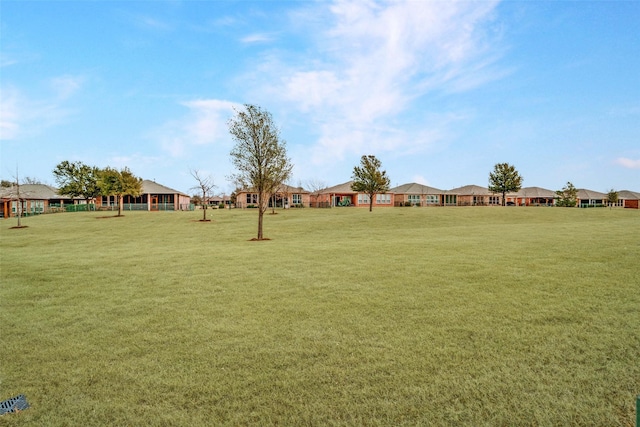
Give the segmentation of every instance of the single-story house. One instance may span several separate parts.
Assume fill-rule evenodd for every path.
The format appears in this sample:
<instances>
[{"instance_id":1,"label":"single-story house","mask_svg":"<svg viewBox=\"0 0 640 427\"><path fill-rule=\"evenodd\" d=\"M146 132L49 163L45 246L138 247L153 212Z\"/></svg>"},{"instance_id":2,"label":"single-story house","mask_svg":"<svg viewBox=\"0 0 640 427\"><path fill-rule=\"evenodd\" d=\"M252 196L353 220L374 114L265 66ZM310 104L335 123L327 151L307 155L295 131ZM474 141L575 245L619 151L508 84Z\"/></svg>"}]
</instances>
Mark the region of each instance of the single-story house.
<instances>
[{"instance_id":1,"label":"single-story house","mask_svg":"<svg viewBox=\"0 0 640 427\"><path fill-rule=\"evenodd\" d=\"M390 189L390 191L394 196L394 206L441 206L445 204L445 197L446 191L427 186L422 184L414 183L407 183Z\"/></svg>"},{"instance_id":2,"label":"single-story house","mask_svg":"<svg viewBox=\"0 0 640 427\"><path fill-rule=\"evenodd\" d=\"M306 207L310 206L310 192L301 187L294 187L285 184L281 186L277 192L268 200L268 207L282 207L286 208L293 207ZM251 207L257 207L258 203L258 193L249 189L238 190L236 197L236 207L240 208Z\"/></svg>"},{"instance_id":3,"label":"single-story house","mask_svg":"<svg viewBox=\"0 0 640 427\"><path fill-rule=\"evenodd\" d=\"M209 206L216 206L218 207L223 206L227 206L231 204L231 198L230 196L225 194L226 195L222 195L207 197L204 201L204 203Z\"/></svg>"},{"instance_id":4,"label":"single-story house","mask_svg":"<svg viewBox=\"0 0 640 427\"><path fill-rule=\"evenodd\" d=\"M127 195L123 197L123 210L165 211L186 210L191 210L191 204L190 196L150 180L143 180L141 196L135 197ZM118 201L116 196L102 196L97 198L96 204L99 209L117 209Z\"/></svg>"},{"instance_id":5,"label":"single-story house","mask_svg":"<svg viewBox=\"0 0 640 427\"><path fill-rule=\"evenodd\" d=\"M517 206L553 206L555 203L555 199L556 195L554 191L538 187L526 187L515 193L508 193L505 198L507 204L513 204Z\"/></svg>"},{"instance_id":6,"label":"single-story house","mask_svg":"<svg viewBox=\"0 0 640 427\"><path fill-rule=\"evenodd\" d=\"M311 202L312 206L333 206L344 206L369 207L369 194L355 192L351 188L353 181L348 182L324 189L311 197ZM393 194L390 192L380 194L376 194L373 203L373 207L390 207L394 206L393 201Z\"/></svg>"},{"instance_id":7,"label":"single-story house","mask_svg":"<svg viewBox=\"0 0 640 427\"><path fill-rule=\"evenodd\" d=\"M608 198L607 194L591 190L585 189L577 189L577 202L576 206L580 207L584 207L605 206L608 204Z\"/></svg>"},{"instance_id":8,"label":"single-story house","mask_svg":"<svg viewBox=\"0 0 640 427\"><path fill-rule=\"evenodd\" d=\"M20 202L20 211L21 215L31 215L45 213L66 205L83 204L87 202L83 199L73 199L67 196L59 195L57 189L48 185L42 184L21 184L23 185L1 188L0 191L0 197L2 205L1 217L8 218L16 215L18 207L18 191Z\"/></svg>"},{"instance_id":9,"label":"single-story house","mask_svg":"<svg viewBox=\"0 0 640 427\"><path fill-rule=\"evenodd\" d=\"M618 191L618 204L616 205L626 208L640 209L640 192L635 192L627 190Z\"/></svg>"},{"instance_id":10,"label":"single-story house","mask_svg":"<svg viewBox=\"0 0 640 427\"><path fill-rule=\"evenodd\" d=\"M495 205L497 206L502 204L502 195L491 193L488 188L475 185L466 185L466 186L455 188L446 192L450 197L448 198L447 205L470 206L484 206Z\"/></svg>"}]
</instances>

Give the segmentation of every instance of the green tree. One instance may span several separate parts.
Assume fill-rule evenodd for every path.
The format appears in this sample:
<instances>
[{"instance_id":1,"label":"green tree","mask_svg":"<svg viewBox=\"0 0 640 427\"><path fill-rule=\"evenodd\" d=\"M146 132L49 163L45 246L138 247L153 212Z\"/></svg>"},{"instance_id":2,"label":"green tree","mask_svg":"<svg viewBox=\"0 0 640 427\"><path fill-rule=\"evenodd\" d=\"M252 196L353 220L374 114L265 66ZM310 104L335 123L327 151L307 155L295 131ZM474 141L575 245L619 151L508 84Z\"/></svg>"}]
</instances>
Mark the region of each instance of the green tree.
<instances>
[{"instance_id":1,"label":"green tree","mask_svg":"<svg viewBox=\"0 0 640 427\"><path fill-rule=\"evenodd\" d=\"M374 155L363 155L359 166L354 167L352 178L353 182L350 189L357 192L368 194L369 198L369 211L372 212L373 200L375 194L385 193L389 190L390 180L384 170L380 171L381 163Z\"/></svg>"},{"instance_id":2,"label":"green tree","mask_svg":"<svg viewBox=\"0 0 640 427\"><path fill-rule=\"evenodd\" d=\"M123 198L126 194L135 197L140 195L142 191L142 179L133 175L131 171L126 167L119 171L115 169L107 167L99 172L98 184L102 195L109 196L117 196L118 200L118 216L122 216L122 210Z\"/></svg>"},{"instance_id":3,"label":"green tree","mask_svg":"<svg viewBox=\"0 0 640 427\"><path fill-rule=\"evenodd\" d=\"M571 182L567 182L566 186L561 190L556 191L557 200L556 202L556 206L565 207L575 207L577 203L577 190Z\"/></svg>"},{"instance_id":4,"label":"green tree","mask_svg":"<svg viewBox=\"0 0 640 427\"><path fill-rule=\"evenodd\" d=\"M609 204L610 207L616 205L618 201L619 197L619 196L618 192L613 189L611 189L607 194L607 200Z\"/></svg>"},{"instance_id":5,"label":"green tree","mask_svg":"<svg viewBox=\"0 0 640 427\"><path fill-rule=\"evenodd\" d=\"M499 163L494 166L494 170L489 175L489 185L488 190L493 193L502 193L502 206L505 206L506 200L506 193L511 192L516 192L520 190L522 186L523 179L514 166L510 165L507 163Z\"/></svg>"},{"instance_id":6,"label":"green tree","mask_svg":"<svg viewBox=\"0 0 640 427\"><path fill-rule=\"evenodd\" d=\"M263 217L268 205L268 199L282 183L286 182L291 176L293 166L286 153L286 142L280 139L280 131L274 124L271 114L255 105L245 104L243 110L236 110L235 116L228 121L229 130L236 144L230 153L232 162L237 171L231 178L245 188L258 193L258 227L257 240L263 240Z\"/></svg>"},{"instance_id":7,"label":"green tree","mask_svg":"<svg viewBox=\"0 0 640 427\"><path fill-rule=\"evenodd\" d=\"M59 193L74 198L80 197L85 199L88 204L101 194L100 188L98 182L99 169L96 167L89 166L81 162L75 162L63 161L57 165L53 172L57 184Z\"/></svg>"}]
</instances>

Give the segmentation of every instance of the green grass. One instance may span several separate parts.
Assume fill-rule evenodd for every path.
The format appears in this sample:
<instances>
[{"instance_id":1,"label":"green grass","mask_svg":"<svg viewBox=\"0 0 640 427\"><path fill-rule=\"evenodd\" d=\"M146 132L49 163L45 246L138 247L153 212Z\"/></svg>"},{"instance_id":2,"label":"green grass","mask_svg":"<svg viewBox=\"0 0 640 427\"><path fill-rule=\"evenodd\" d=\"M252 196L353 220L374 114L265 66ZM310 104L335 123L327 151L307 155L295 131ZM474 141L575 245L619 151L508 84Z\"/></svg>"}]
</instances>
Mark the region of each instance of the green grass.
<instances>
[{"instance_id":1,"label":"green grass","mask_svg":"<svg viewBox=\"0 0 640 427\"><path fill-rule=\"evenodd\" d=\"M32 408L0 417L1 425L390 425L577 425L634 426L636 397L640 392L640 214L634 210L538 208L408 208L374 209L341 208L288 210L265 216L265 236L272 240L256 242L257 214L256 210L211 211L211 223L200 223L200 212L127 212L123 218L98 218L105 213L54 214L22 219L26 229L11 229L16 219L0 221L1 254L0 321L0 401L24 392Z\"/></svg>"}]
</instances>

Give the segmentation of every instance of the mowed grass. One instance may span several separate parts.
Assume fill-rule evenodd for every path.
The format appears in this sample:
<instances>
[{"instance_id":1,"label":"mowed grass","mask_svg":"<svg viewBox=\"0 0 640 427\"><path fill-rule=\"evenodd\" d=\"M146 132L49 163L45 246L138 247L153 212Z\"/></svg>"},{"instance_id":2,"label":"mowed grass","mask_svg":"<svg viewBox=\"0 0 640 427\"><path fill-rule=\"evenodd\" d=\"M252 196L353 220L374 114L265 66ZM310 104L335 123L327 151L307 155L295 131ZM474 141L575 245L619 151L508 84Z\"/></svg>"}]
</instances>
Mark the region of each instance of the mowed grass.
<instances>
[{"instance_id":1,"label":"mowed grass","mask_svg":"<svg viewBox=\"0 0 640 427\"><path fill-rule=\"evenodd\" d=\"M205 425L386 425L550 425L634 426L635 400L640 391L640 212L631 209L503 208L400 208L367 210L354 208L282 210L265 217L265 235L270 241L254 242L258 218L255 210L209 211L210 223L200 223L201 212L127 212L123 218L102 218L104 213L55 214L23 219L24 229L11 229L16 219L0 221L1 255L0 321L0 401L24 393L32 408L0 417L1 425Z\"/></svg>"}]
</instances>

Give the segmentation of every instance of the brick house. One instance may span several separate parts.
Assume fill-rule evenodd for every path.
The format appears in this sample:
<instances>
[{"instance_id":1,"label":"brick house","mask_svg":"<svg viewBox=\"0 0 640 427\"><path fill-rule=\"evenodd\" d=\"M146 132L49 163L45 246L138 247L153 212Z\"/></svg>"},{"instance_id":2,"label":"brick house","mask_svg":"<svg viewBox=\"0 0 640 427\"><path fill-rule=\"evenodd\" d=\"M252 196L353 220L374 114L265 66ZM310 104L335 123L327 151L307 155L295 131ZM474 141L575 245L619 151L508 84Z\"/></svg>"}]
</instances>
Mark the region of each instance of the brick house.
<instances>
[{"instance_id":1,"label":"brick house","mask_svg":"<svg viewBox=\"0 0 640 427\"><path fill-rule=\"evenodd\" d=\"M627 190L618 191L618 201L617 205L625 208L640 209L640 192L635 192Z\"/></svg>"},{"instance_id":2,"label":"brick house","mask_svg":"<svg viewBox=\"0 0 640 427\"><path fill-rule=\"evenodd\" d=\"M85 199L73 199L67 196L60 195L56 188L43 184L24 184L19 186L20 200L20 204L18 204L18 186L13 186L0 189L0 198L2 205L1 215L5 218L16 216L19 205L21 214L25 216L46 213L65 206L77 204L82 205L86 204Z\"/></svg>"},{"instance_id":3,"label":"brick house","mask_svg":"<svg viewBox=\"0 0 640 427\"><path fill-rule=\"evenodd\" d=\"M556 195L554 191L538 187L526 187L515 193L508 193L505 198L507 204L513 204L517 206L551 206L555 205L555 199Z\"/></svg>"},{"instance_id":4,"label":"brick house","mask_svg":"<svg viewBox=\"0 0 640 427\"><path fill-rule=\"evenodd\" d=\"M608 198L607 194L591 190L585 189L577 189L577 207L585 207L604 206L608 204Z\"/></svg>"},{"instance_id":5,"label":"brick house","mask_svg":"<svg viewBox=\"0 0 640 427\"><path fill-rule=\"evenodd\" d=\"M369 197L367 194L355 192L351 188L353 181L348 182L324 189L316 194L312 195L311 202L312 206L325 207L351 206L362 207L369 207ZM388 192L383 194L376 194L373 203L373 207L390 207L394 206L393 201L394 201L392 192Z\"/></svg>"},{"instance_id":6,"label":"brick house","mask_svg":"<svg viewBox=\"0 0 640 427\"><path fill-rule=\"evenodd\" d=\"M285 184L281 186L277 192L268 200L268 207L290 208L291 207L310 207L310 192L301 187L294 187ZM258 193L249 189L238 190L236 194L236 208L256 207L258 204Z\"/></svg>"},{"instance_id":7,"label":"brick house","mask_svg":"<svg viewBox=\"0 0 640 427\"><path fill-rule=\"evenodd\" d=\"M502 195L491 193L488 188L475 185L469 185L461 187L455 188L447 192L450 196L447 205L470 206L500 206L502 203Z\"/></svg>"},{"instance_id":8,"label":"brick house","mask_svg":"<svg viewBox=\"0 0 640 427\"><path fill-rule=\"evenodd\" d=\"M389 190L394 196L394 206L443 206L445 203L445 197L446 191L427 186L422 184L414 183L407 183L391 189Z\"/></svg>"},{"instance_id":9,"label":"brick house","mask_svg":"<svg viewBox=\"0 0 640 427\"><path fill-rule=\"evenodd\" d=\"M123 210L164 211L191 210L191 204L190 196L150 180L143 180L141 196L135 197L127 195L123 197ZM117 196L102 196L97 198L96 203L98 209L117 209L118 200Z\"/></svg>"}]
</instances>

